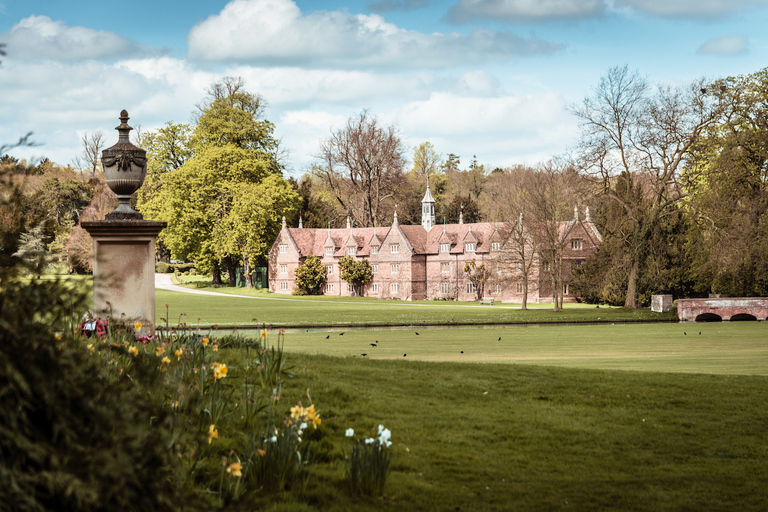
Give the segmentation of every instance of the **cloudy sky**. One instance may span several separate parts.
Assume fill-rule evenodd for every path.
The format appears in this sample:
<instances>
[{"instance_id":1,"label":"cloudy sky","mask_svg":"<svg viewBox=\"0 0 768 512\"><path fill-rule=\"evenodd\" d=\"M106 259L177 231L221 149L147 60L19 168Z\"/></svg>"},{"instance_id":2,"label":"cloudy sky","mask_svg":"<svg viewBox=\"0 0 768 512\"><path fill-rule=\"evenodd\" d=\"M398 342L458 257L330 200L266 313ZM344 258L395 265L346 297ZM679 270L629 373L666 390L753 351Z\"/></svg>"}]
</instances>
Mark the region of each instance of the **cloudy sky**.
<instances>
[{"instance_id":1,"label":"cloudy sky","mask_svg":"<svg viewBox=\"0 0 768 512\"><path fill-rule=\"evenodd\" d=\"M224 76L242 76L249 90L260 94L269 102L266 114L289 153L289 174L301 175L313 161L320 141L364 108L387 124L396 124L408 148L429 140L441 154L458 154L464 169L474 155L488 168L537 163L567 150L579 129L567 108L585 97L609 67L626 64L658 83L683 83L703 76L713 78L752 73L768 65L768 0L230 0L182 1L0 0L0 42L6 45L0 68L0 146L32 130L39 147L12 149L11 154L25 158L47 157L61 164L71 163L81 152L81 135L99 130L107 135L108 146L115 142L118 111L125 108L143 131L156 129L168 121L188 123L207 86Z\"/></svg>"}]
</instances>

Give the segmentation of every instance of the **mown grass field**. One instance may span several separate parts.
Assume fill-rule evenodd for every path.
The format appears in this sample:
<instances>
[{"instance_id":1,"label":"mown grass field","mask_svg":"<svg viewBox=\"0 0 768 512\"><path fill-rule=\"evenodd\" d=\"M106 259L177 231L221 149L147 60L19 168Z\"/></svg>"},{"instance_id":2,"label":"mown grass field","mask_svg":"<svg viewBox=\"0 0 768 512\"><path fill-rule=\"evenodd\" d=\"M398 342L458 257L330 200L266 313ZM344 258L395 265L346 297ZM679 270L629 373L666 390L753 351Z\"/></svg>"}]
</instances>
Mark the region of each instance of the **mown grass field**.
<instances>
[{"instance_id":1,"label":"mown grass field","mask_svg":"<svg viewBox=\"0 0 768 512\"><path fill-rule=\"evenodd\" d=\"M293 353L290 358L299 368L307 364L308 380L301 376L282 388L285 411L297 400L307 400L308 390L323 419L321 427L310 436L320 444L308 488L263 498L264 510L392 510L508 511L513 510L765 510L768 505L768 409L768 378L760 376L685 374L577 369L511 364L430 362L405 359L372 359ZM347 493L342 482L344 462L344 431L348 428L373 435L378 424L391 428L395 459L383 498L354 498ZM227 350L231 365L238 364L238 350Z\"/></svg>"},{"instance_id":2,"label":"mown grass field","mask_svg":"<svg viewBox=\"0 0 768 512\"><path fill-rule=\"evenodd\" d=\"M553 314L551 304L533 304L524 312L515 304L481 305L469 302L421 301L410 302L351 297L295 297L256 291L249 296L233 295L245 290L226 288L211 291L229 290L231 297L187 294L162 290L156 290L156 318L168 318L173 325L179 321L180 315L185 314L182 320L190 324L244 327L263 323L286 327L299 326L395 325L426 324L476 324L601 321L672 320L675 315L653 313L648 310L630 310L582 304L566 304L562 311Z\"/></svg>"}]
</instances>

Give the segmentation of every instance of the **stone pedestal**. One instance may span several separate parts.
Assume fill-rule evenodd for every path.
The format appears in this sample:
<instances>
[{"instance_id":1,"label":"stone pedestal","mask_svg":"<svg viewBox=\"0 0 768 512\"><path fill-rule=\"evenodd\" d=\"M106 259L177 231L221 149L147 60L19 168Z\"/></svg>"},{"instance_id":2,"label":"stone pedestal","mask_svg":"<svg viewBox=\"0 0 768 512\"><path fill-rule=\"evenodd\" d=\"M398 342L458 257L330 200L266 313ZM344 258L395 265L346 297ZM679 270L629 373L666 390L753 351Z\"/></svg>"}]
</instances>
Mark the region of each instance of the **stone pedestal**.
<instances>
[{"instance_id":1,"label":"stone pedestal","mask_svg":"<svg viewBox=\"0 0 768 512\"><path fill-rule=\"evenodd\" d=\"M153 334L155 325L155 289L154 285L155 263L155 240L160 231L167 226L165 222L150 221L138 220L111 220L82 222L81 226L93 237L93 281L94 315L103 318L110 316L115 319L120 319L123 315L132 320L139 319L142 325L139 335Z\"/></svg>"}]
</instances>

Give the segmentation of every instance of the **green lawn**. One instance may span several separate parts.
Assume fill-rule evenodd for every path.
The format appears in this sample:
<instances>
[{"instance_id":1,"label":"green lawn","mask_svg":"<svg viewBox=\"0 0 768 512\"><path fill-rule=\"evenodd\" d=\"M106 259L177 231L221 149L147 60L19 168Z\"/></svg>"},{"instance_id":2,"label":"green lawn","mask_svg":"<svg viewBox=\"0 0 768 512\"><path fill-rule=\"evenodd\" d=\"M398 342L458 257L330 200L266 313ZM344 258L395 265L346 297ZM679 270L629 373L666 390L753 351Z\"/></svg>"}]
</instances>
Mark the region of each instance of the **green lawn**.
<instances>
[{"instance_id":1,"label":"green lawn","mask_svg":"<svg viewBox=\"0 0 768 512\"><path fill-rule=\"evenodd\" d=\"M675 314L655 314L646 309L636 311L582 304L566 304L564 310L554 314L551 304L533 304L524 312L515 304L481 305L469 302L421 301L412 302L344 297L296 297L256 291L244 296L233 294L246 293L245 289L219 288L214 291L227 291L231 297L186 294L162 290L156 290L157 318L169 318L172 324L178 322L180 314L186 314L186 323L205 325L236 326L240 327L262 323L284 326L314 326L444 324L470 324L560 322L656 320L670 320L675 318Z\"/></svg>"},{"instance_id":2,"label":"green lawn","mask_svg":"<svg viewBox=\"0 0 768 512\"><path fill-rule=\"evenodd\" d=\"M768 506L768 409L768 377L696 375L644 372L625 372L499 364L428 362L405 359L387 360L295 354L290 358L299 366L307 364L310 377L292 380L283 390L284 409L307 396L307 385L322 417L322 427L310 436L321 444L307 489L263 497L264 510L390 511L419 510L497 511L516 510L766 510ZM391 430L396 459L383 498L350 498L340 481L344 462L344 431L348 428L371 435L379 423ZM238 351L227 351L236 365Z\"/></svg>"}]
</instances>

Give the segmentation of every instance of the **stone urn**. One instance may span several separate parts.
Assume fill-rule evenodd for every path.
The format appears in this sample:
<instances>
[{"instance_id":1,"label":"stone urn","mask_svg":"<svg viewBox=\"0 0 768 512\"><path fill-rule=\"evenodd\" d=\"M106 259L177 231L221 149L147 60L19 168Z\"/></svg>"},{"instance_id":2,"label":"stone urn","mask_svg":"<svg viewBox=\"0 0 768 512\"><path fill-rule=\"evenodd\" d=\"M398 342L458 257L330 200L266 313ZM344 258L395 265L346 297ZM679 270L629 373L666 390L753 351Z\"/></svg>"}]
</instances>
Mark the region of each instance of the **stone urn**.
<instances>
[{"instance_id":1,"label":"stone urn","mask_svg":"<svg viewBox=\"0 0 768 512\"><path fill-rule=\"evenodd\" d=\"M122 110L119 118L121 123L116 129L119 133L118 142L113 146L102 151L102 165L105 173L107 185L117 196L119 203L117 208L106 215L106 220L139 220L143 219L142 215L131 207L130 203L132 196L141 186L145 180L147 169L146 151L132 144L129 139L129 132L133 129L127 123L129 118L127 110Z\"/></svg>"}]
</instances>

